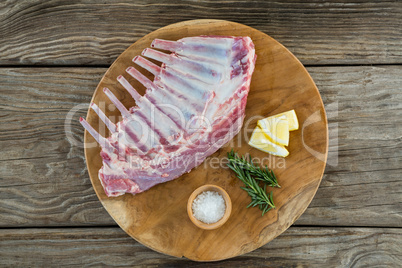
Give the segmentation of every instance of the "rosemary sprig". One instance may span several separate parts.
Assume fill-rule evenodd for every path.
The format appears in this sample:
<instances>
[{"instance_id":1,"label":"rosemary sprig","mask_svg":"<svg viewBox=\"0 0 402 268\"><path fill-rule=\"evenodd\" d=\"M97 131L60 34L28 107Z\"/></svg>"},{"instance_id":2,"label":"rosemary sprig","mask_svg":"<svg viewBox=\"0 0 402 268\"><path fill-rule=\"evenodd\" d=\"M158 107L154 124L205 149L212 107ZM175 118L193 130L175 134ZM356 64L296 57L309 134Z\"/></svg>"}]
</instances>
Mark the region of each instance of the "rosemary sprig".
<instances>
[{"instance_id":1,"label":"rosemary sprig","mask_svg":"<svg viewBox=\"0 0 402 268\"><path fill-rule=\"evenodd\" d=\"M275 175L272 170L270 171L266 165L265 168L262 168L255 166L251 159L249 162L243 155L241 158L235 153L233 149L226 155L228 155L229 163L233 166L238 166L238 167L248 171L252 177L253 176L256 179L262 181L267 185L273 187L279 187L280 189L280 186L277 181L277 179Z\"/></svg>"},{"instance_id":2,"label":"rosemary sprig","mask_svg":"<svg viewBox=\"0 0 402 268\"><path fill-rule=\"evenodd\" d=\"M275 207L273 200L273 191L268 195L266 192L266 185L274 185L279 187L275 176L272 171L270 173L267 167L265 169L261 169L255 166L252 161L248 162L245 157L239 158L236 153L232 150L228 155L229 163L226 165L236 173L238 178L244 183L246 187L240 187L248 193L251 198L251 203L246 207L253 207L258 206L261 211L262 209L262 215L263 215L270 210ZM261 187L256 179L258 178L265 183L264 188ZM260 177L255 176L256 173ZM264 177L260 175L264 173Z\"/></svg>"}]
</instances>

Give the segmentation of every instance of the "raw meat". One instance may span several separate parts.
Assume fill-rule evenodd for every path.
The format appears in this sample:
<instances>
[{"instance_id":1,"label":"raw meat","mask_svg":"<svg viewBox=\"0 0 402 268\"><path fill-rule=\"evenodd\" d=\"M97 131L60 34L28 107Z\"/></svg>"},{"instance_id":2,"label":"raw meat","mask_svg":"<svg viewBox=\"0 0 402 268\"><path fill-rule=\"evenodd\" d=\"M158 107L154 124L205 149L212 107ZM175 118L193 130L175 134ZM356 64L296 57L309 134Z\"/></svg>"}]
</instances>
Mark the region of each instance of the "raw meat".
<instances>
[{"instance_id":1,"label":"raw meat","mask_svg":"<svg viewBox=\"0 0 402 268\"><path fill-rule=\"evenodd\" d=\"M155 39L151 47L174 52L170 54L147 48L141 53L144 56L163 63L159 66L140 56L134 57L133 62L155 75L152 82L132 66L125 71L148 88L142 97L121 74L117 79L135 100L137 106L126 109L108 88L103 91L121 112L123 120L114 125L93 102L90 106L99 116L112 133L110 137L105 138L98 134L84 119L80 118L80 122L102 147L101 154L103 165L99 172L99 178L107 196L117 196L127 193L136 194L144 191L157 184L172 180L202 163L205 159L233 138L240 130L243 122L250 82L256 59L254 45L249 37L200 36L184 38L176 41Z\"/></svg>"}]
</instances>

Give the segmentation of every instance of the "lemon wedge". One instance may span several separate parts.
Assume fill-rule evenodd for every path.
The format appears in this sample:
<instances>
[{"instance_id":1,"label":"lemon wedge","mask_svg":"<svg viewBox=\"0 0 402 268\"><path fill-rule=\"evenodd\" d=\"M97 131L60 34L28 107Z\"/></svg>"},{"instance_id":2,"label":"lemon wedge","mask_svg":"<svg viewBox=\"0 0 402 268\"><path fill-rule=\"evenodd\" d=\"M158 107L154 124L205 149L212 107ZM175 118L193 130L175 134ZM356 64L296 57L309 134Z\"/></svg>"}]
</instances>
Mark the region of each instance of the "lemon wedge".
<instances>
[{"instance_id":1,"label":"lemon wedge","mask_svg":"<svg viewBox=\"0 0 402 268\"><path fill-rule=\"evenodd\" d=\"M285 116L289 123L289 131L297 130L299 127L298 120L296 115L295 110L291 110L283 113L281 113L267 118L276 117L280 117Z\"/></svg>"},{"instance_id":2,"label":"lemon wedge","mask_svg":"<svg viewBox=\"0 0 402 268\"><path fill-rule=\"evenodd\" d=\"M248 144L253 147L265 152L278 156L286 157L289 153L288 151L284 146L273 143L259 126L257 126L254 130Z\"/></svg>"},{"instance_id":3,"label":"lemon wedge","mask_svg":"<svg viewBox=\"0 0 402 268\"><path fill-rule=\"evenodd\" d=\"M257 125L262 129L265 134L269 137L270 141L279 145L284 145L288 146L289 142L289 122L287 119L286 115L281 115L283 116L275 116L266 118L258 121Z\"/></svg>"}]
</instances>

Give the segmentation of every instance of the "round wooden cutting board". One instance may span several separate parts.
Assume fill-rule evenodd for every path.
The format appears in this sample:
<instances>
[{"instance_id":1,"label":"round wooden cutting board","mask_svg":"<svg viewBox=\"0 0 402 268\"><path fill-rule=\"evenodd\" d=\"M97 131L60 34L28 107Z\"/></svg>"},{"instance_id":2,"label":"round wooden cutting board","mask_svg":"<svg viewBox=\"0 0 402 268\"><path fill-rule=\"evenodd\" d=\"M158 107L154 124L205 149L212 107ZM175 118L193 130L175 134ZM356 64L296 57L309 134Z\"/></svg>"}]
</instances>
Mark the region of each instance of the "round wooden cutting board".
<instances>
[{"instance_id":1,"label":"round wooden cutting board","mask_svg":"<svg viewBox=\"0 0 402 268\"><path fill-rule=\"evenodd\" d=\"M308 72L292 53L279 43L267 35L255 29L236 23L218 20L196 20L173 24L152 32L139 40L122 53L105 74L94 93L92 101L96 103L107 102L105 114L115 123L120 115L102 91L103 87L109 87L127 108L136 105L129 94L115 79L122 73L126 78L125 69L129 66L133 66L132 59L151 44L155 38L177 40L184 37L204 35L249 36L254 41L257 57L256 68L252 77L251 86L246 109L246 116L242 131L231 141L192 171L172 181L158 185L145 192L136 195L126 194L119 197L107 198L98 178L98 171L102 165L99 146L88 146L97 142L85 131L85 142L88 147L84 150L90 177L95 190L104 207L122 229L139 242L152 249L172 256L183 257L198 261L212 261L226 259L249 252L267 243L286 230L305 210L313 198L321 180L324 171L328 147L328 135L326 115L319 92ZM251 199L241 187L242 183L225 165L226 153L232 149L241 154L249 153L256 161L261 161L274 171L282 188L272 188L276 208L263 216L258 208L246 208ZM189 219L186 208L188 198L195 189L205 184L212 184L220 186L226 190L232 199L232 213L228 221L221 227L215 230L203 230L196 227ZM299 130L290 132L289 156L285 158L271 156L249 146L247 142L258 119L290 110L295 109L300 125ZM95 113L89 109L87 116L88 122L103 135L109 135ZM129 80L140 93L144 94L144 88L133 79ZM143 69L138 68L142 73L147 74Z\"/></svg>"}]
</instances>

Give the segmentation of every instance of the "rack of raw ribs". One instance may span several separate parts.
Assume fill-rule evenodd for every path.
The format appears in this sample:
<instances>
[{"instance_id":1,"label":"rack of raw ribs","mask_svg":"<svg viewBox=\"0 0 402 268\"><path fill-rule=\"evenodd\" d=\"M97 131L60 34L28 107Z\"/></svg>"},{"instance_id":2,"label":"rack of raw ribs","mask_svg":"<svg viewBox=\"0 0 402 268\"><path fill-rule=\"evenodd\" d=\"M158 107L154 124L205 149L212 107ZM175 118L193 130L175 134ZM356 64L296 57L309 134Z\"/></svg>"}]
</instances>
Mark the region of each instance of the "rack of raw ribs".
<instances>
[{"instance_id":1,"label":"rack of raw ribs","mask_svg":"<svg viewBox=\"0 0 402 268\"><path fill-rule=\"evenodd\" d=\"M196 167L234 137L241 129L245 114L245 108L250 87L250 83L256 60L254 45L250 37L212 36L186 37L177 41L155 39L150 46L157 49L146 48L141 56L135 56L133 62L154 75L153 82L133 67L127 67L126 72L146 87L146 92L142 97L122 75L116 78L135 100L136 106L127 109L108 88L104 88L104 92L121 113L123 119L115 125L94 102L90 106L98 115L110 131L110 137L103 137L85 120L80 117L80 122L102 147L101 154L103 165L99 172L99 178L107 196L117 196L127 193L136 194L144 191L157 184L172 180ZM160 66L146 59L147 57L161 63Z\"/></svg>"}]
</instances>

